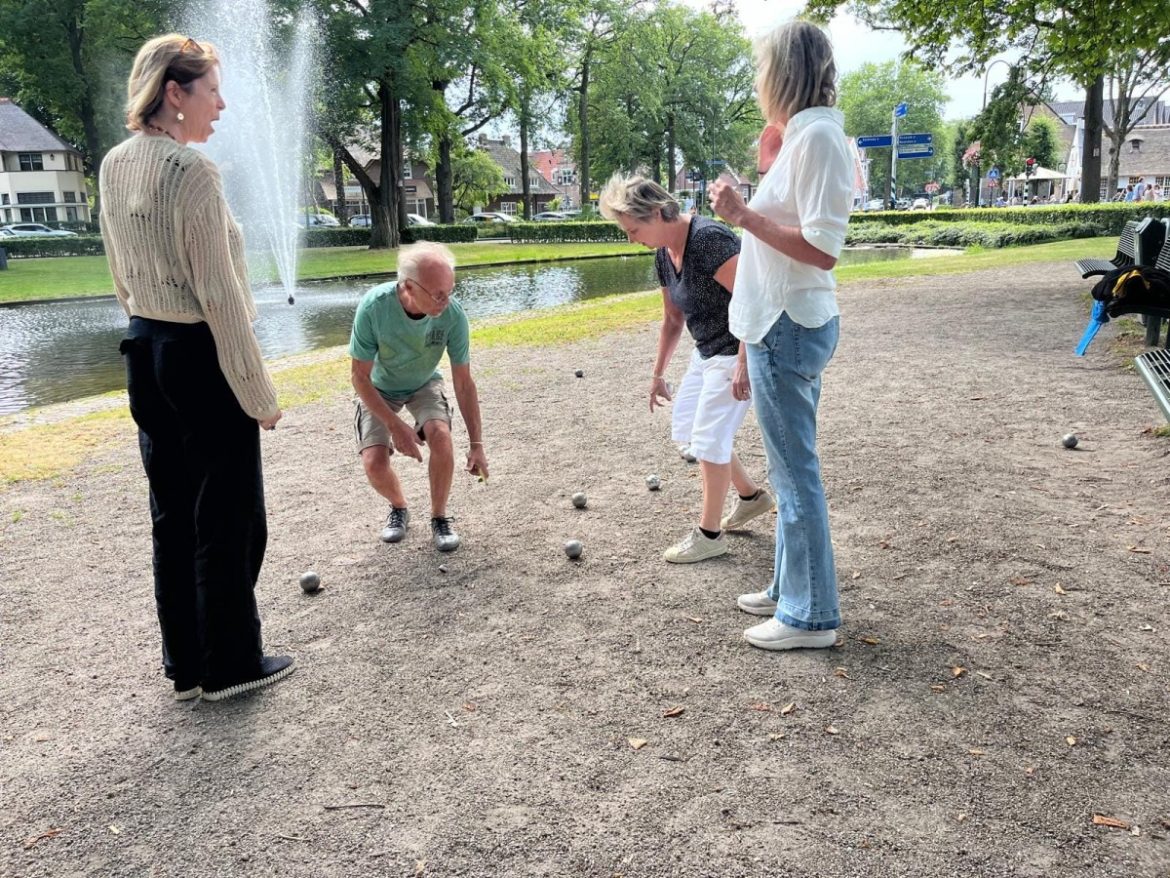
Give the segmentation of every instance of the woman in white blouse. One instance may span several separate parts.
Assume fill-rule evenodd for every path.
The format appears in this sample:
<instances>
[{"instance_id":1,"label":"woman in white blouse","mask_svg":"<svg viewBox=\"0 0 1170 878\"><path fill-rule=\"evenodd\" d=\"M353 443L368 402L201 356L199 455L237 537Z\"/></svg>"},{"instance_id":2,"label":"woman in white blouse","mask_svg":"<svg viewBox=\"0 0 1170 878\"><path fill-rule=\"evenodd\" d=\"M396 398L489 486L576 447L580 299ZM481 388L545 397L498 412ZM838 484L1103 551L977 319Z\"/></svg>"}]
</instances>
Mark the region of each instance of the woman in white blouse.
<instances>
[{"instance_id":1,"label":"woman in white blouse","mask_svg":"<svg viewBox=\"0 0 1170 878\"><path fill-rule=\"evenodd\" d=\"M771 618L745 631L745 638L754 646L772 650L832 647L841 621L827 509L816 446L816 415L821 389L821 374L837 347L839 324L833 269L843 246L853 191L853 162L843 127L843 116L836 108L835 66L828 37L813 24L793 20L768 34L756 45L758 97L767 124L760 138L760 186L749 207L733 187L717 182L711 189L711 202L717 214L745 231L730 313L730 330L747 345L748 367L758 421L767 450L771 482L779 500L774 581L763 591L741 595L737 602L742 611Z\"/></svg>"}]
</instances>

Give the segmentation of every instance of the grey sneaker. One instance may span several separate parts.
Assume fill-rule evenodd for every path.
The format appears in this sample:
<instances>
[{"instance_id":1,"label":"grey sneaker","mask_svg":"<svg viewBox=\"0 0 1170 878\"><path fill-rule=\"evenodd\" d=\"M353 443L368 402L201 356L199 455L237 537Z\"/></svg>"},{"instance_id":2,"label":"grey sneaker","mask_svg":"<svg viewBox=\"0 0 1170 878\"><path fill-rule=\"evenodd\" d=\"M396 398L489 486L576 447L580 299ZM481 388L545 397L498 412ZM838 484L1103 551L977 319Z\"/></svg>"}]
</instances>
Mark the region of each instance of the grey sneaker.
<instances>
[{"instance_id":1,"label":"grey sneaker","mask_svg":"<svg viewBox=\"0 0 1170 878\"><path fill-rule=\"evenodd\" d=\"M745 612L760 616L774 616L778 602L769 598L767 589L763 591L743 594L738 597L737 606Z\"/></svg>"},{"instance_id":2,"label":"grey sneaker","mask_svg":"<svg viewBox=\"0 0 1170 878\"><path fill-rule=\"evenodd\" d=\"M460 546L461 540L459 536L451 530L451 519L447 517L432 517L431 522L432 535L435 548L441 552L448 552L456 550Z\"/></svg>"},{"instance_id":3,"label":"grey sneaker","mask_svg":"<svg viewBox=\"0 0 1170 878\"><path fill-rule=\"evenodd\" d=\"M680 445L678 449L681 458L688 463L696 463L697 459L689 445Z\"/></svg>"},{"instance_id":4,"label":"grey sneaker","mask_svg":"<svg viewBox=\"0 0 1170 878\"><path fill-rule=\"evenodd\" d=\"M672 563L693 563L719 556L727 553L727 542L723 535L713 539L704 535L697 526L677 544L669 548L664 552L663 556L666 561Z\"/></svg>"},{"instance_id":5,"label":"grey sneaker","mask_svg":"<svg viewBox=\"0 0 1170 878\"><path fill-rule=\"evenodd\" d=\"M819 649L835 646L837 638L837 630L808 631L789 626L774 618L749 628L744 633L745 639L752 645L765 650L785 650L801 648Z\"/></svg>"},{"instance_id":6,"label":"grey sneaker","mask_svg":"<svg viewBox=\"0 0 1170 878\"><path fill-rule=\"evenodd\" d=\"M404 539L410 520L409 509L392 507L387 519L386 524L381 533L381 540L388 543L397 543Z\"/></svg>"},{"instance_id":7,"label":"grey sneaker","mask_svg":"<svg viewBox=\"0 0 1170 878\"><path fill-rule=\"evenodd\" d=\"M748 522L757 517L771 511L775 508L775 502L771 495L764 489L760 489L758 498L747 502L738 496L735 505L730 513L721 520L721 527L725 530L738 530L743 528Z\"/></svg>"}]
</instances>

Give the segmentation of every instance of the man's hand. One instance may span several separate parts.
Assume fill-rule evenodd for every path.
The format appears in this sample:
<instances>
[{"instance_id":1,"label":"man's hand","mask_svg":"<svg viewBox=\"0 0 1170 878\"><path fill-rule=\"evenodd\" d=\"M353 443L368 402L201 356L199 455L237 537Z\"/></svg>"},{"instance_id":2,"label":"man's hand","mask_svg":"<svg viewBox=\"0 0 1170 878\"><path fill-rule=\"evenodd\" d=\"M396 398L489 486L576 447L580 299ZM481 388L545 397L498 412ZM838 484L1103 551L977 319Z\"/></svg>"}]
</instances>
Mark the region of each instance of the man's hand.
<instances>
[{"instance_id":1,"label":"man's hand","mask_svg":"<svg viewBox=\"0 0 1170 878\"><path fill-rule=\"evenodd\" d=\"M265 430L269 431L274 430L277 424L282 419L282 411L278 410L276 414L268 418L258 420L259 425Z\"/></svg>"},{"instance_id":2,"label":"man's hand","mask_svg":"<svg viewBox=\"0 0 1170 878\"><path fill-rule=\"evenodd\" d=\"M761 133L758 145L758 161L757 168L761 176L767 173L770 169L779 153L783 140L783 132L773 124L768 124Z\"/></svg>"},{"instance_id":3,"label":"man's hand","mask_svg":"<svg viewBox=\"0 0 1170 878\"><path fill-rule=\"evenodd\" d=\"M487 482L489 475L487 459L482 444L473 444L470 448L467 458L466 470L473 475L477 475L483 482Z\"/></svg>"},{"instance_id":4,"label":"man's hand","mask_svg":"<svg viewBox=\"0 0 1170 878\"><path fill-rule=\"evenodd\" d=\"M656 406L660 407L664 407L665 403L672 400L669 388L664 378L653 378L650 390L650 411L653 412Z\"/></svg>"},{"instance_id":5,"label":"man's hand","mask_svg":"<svg viewBox=\"0 0 1170 878\"><path fill-rule=\"evenodd\" d=\"M387 424L394 447L399 452L422 463L423 458L417 435L414 430L399 418L395 417L393 421Z\"/></svg>"},{"instance_id":6,"label":"man's hand","mask_svg":"<svg viewBox=\"0 0 1170 878\"><path fill-rule=\"evenodd\" d=\"M723 181L715 181L709 189L709 201L712 208L717 214L733 225L741 225L740 220L747 209L743 197L735 187Z\"/></svg>"}]
</instances>

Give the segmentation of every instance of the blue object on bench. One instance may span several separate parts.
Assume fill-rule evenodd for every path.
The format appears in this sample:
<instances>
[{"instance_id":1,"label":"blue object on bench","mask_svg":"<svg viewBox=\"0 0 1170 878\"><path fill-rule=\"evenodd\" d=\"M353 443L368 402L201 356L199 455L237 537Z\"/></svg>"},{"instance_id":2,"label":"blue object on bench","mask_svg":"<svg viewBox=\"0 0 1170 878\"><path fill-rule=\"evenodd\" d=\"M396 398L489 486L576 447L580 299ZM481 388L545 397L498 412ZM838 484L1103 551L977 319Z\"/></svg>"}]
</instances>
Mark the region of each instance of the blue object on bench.
<instances>
[{"instance_id":1,"label":"blue object on bench","mask_svg":"<svg viewBox=\"0 0 1170 878\"><path fill-rule=\"evenodd\" d=\"M1110 320L1109 316L1106 311L1106 303L1102 301L1095 301L1092 310L1089 322L1076 348L1076 356L1084 356L1090 344L1102 326Z\"/></svg>"}]
</instances>

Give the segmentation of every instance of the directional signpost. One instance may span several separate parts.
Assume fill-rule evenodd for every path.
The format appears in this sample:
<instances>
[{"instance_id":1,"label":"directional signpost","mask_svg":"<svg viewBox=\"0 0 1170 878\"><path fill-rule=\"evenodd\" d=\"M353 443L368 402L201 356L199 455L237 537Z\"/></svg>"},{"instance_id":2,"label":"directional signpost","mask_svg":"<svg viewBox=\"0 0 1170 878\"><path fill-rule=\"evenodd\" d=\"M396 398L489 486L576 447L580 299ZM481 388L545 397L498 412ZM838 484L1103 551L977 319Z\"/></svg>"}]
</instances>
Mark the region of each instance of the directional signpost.
<instances>
[{"instance_id":1,"label":"directional signpost","mask_svg":"<svg viewBox=\"0 0 1170 878\"><path fill-rule=\"evenodd\" d=\"M891 134L887 135L866 135L857 137L856 146L860 149L894 148L895 138L897 145L892 154L890 179L892 191L896 184L896 160L901 159L915 159L930 158L935 156L932 133L926 132L896 134L897 119L906 115L906 103L901 103L895 108Z\"/></svg>"}]
</instances>

